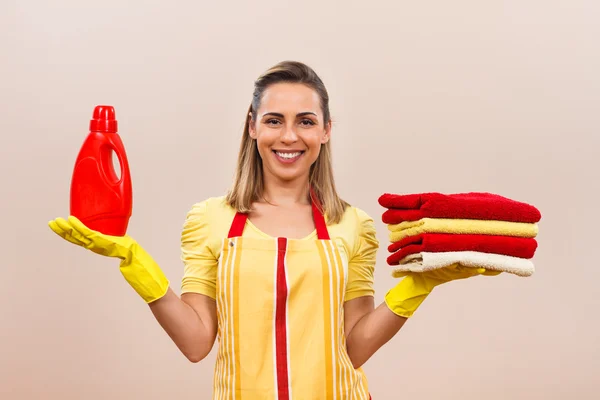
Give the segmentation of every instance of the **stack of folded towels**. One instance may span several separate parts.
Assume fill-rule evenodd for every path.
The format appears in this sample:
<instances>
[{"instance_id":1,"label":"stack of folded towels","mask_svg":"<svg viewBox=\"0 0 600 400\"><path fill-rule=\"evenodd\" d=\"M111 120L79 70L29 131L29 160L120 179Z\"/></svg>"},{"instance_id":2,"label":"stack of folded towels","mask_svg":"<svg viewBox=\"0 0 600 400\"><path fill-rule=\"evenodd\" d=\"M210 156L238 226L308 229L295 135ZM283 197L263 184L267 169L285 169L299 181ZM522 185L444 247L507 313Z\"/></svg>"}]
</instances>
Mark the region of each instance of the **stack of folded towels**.
<instances>
[{"instance_id":1,"label":"stack of folded towels","mask_svg":"<svg viewBox=\"0 0 600 400\"><path fill-rule=\"evenodd\" d=\"M380 205L388 210L383 213L382 220L388 227L390 241L388 263L392 267L392 276L397 277L403 276L408 272L422 272L458 264L468 267L485 268L493 271L506 272L521 276L531 276L534 271L533 257L537 247L536 237L538 232L538 223L541 218L539 210L531 205L491 193L477 192L446 194L433 192L417 194L397 194L385 193L378 200Z\"/></svg>"}]
</instances>

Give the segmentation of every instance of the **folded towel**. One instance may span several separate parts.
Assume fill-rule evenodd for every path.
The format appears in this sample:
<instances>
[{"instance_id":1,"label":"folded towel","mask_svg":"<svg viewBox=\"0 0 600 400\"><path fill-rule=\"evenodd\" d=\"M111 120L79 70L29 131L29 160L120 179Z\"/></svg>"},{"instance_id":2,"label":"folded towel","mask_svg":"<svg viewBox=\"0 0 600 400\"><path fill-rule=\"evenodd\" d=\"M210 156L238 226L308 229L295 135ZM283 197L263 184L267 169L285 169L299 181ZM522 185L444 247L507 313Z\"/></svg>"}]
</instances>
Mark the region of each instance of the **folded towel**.
<instances>
[{"instance_id":1,"label":"folded towel","mask_svg":"<svg viewBox=\"0 0 600 400\"><path fill-rule=\"evenodd\" d=\"M532 260L504 255L471 251L461 251L457 252L422 252L409 255L400 261L400 265L392 267L392 276L396 278L404 276L409 272L423 272L443 268L457 263L466 267L471 267L478 268L482 267L492 271L501 271L525 277L532 275L535 270L534 265Z\"/></svg>"},{"instance_id":2,"label":"folded towel","mask_svg":"<svg viewBox=\"0 0 600 400\"><path fill-rule=\"evenodd\" d=\"M536 236L538 232L538 225L534 223L525 223L501 221L485 220L455 219L427 218L423 218L416 221L406 221L398 224L388 225L389 235L390 242L397 242L407 237L417 235L423 233L442 233L465 234L477 234L498 235L520 237L528 237L532 238Z\"/></svg>"},{"instance_id":3,"label":"folded towel","mask_svg":"<svg viewBox=\"0 0 600 400\"><path fill-rule=\"evenodd\" d=\"M405 237L405 238L388 246L388 251L393 254L388 256L387 261L389 265L396 265L404 258L410 254L421 252L438 252L471 251L500 254L529 259L534 256L537 246L537 242L534 238L517 237L497 235L465 234L423 233L417 235Z\"/></svg>"},{"instance_id":4,"label":"folded towel","mask_svg":"<svg viewBox=\"0 0 600 400\"><path fill-rule=\"evenodd\" d=\"M514 222L537 223L541 218L541 213L537 208L526 203L517 201L495 194L484 192L474 192L451 194L444 194L436 192L418 194L405 194L407 195L384 193L378 200L380 205L389 209L383 213L382 219L385 224L395 224L406 221L412 221L427 217L440 218L478 219L483 220L497 220Z\"/></svg>"}]
</instances>

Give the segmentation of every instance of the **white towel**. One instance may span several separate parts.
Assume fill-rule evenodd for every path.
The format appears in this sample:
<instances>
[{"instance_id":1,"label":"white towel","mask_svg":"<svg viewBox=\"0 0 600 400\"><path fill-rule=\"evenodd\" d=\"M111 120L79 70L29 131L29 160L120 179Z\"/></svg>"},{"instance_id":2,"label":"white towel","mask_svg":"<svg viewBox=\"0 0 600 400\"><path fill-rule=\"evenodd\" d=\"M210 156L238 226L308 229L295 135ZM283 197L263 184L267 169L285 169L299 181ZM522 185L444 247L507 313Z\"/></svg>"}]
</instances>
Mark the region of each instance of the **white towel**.
<instances>
[{"instance_id":1,"label":"white towel","mask_svg":"<svg viewBox=\"0 0 600 400\"><path fill-rule=\"evenodd\" d=\"M400 261L400 264L393 267L392 276L398 278L406 275L406 272L421 272L443 268L457 263L466 267L473 267L477 268L482 267L490 270L506 272L525 277L530 276L534 273L534 265L531 259L522 258L494 253L488 253L472 251L453 251L451 252L421 252L412 254L407 256Z\"/></svg>"}]
</instances>

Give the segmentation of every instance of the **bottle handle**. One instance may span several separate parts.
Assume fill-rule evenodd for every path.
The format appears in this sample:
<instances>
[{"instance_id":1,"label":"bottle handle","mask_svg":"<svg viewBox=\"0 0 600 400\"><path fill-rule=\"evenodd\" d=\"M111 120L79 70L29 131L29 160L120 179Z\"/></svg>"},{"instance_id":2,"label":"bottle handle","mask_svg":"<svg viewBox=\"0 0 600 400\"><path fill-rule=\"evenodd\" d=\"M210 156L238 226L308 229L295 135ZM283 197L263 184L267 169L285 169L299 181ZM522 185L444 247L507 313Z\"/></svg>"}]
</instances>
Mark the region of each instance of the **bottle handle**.
<instances>
[{"instance_id":1,"label":"bottle handle","mask_svg":"<svg viewBox=\"0 0 600 400\"><path fill-rule=\"evenodd\" d=\"M103 147L103 153L104 153L102 158L103 162L102 168L105 179L107 179L110 184L115 185L119 185L123 183L124 178L128 173L128 168L126 156L125 154L121 154L120 149L114 144L112 140L108 140ZM112 153L116 154L119 163L120 169L120 176L117 175L112 162Z\"/></svg>"}]
</instances>

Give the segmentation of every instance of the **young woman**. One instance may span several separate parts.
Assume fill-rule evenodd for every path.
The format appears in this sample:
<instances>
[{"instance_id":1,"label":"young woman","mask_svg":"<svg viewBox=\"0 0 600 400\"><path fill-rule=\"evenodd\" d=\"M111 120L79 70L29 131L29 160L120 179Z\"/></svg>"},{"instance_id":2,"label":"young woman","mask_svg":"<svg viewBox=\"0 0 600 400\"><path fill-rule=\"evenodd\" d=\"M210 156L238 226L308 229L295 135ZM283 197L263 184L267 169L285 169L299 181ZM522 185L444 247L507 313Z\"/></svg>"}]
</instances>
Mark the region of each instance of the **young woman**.
<instances>
[{"instance_id":1,"label":"young woman","mask_svg":"<svg viewBox=\"0 0 600 400\"><path fill-rule=\"evenodd\" d=\"M208 198L193 205L184 223L181 241L184 270L180 297L169 287L169 281L149 254L131 236L113 237L90 230L75 217L59 218L48 223L52 230L67 240L102 255L121 259L120 270L128 282L148 304L157 320L185 356L192 362L201 361L209 354L218 335L218 347L213 390L215 399L370 399L368 384L361 366L383 345L394 336L434 287L444 282L484 273L482 269L455 268L444 271L408 275L386 294L384 303L374 308L373 274L378 246L373 219L360 209L345 202L336 191L332 169L330 139L332 133L328 94L322 81L311 68L299 62L281 62L257 79L242 138L234 184L226 196Z\"/></svg>"}]
</instances>

